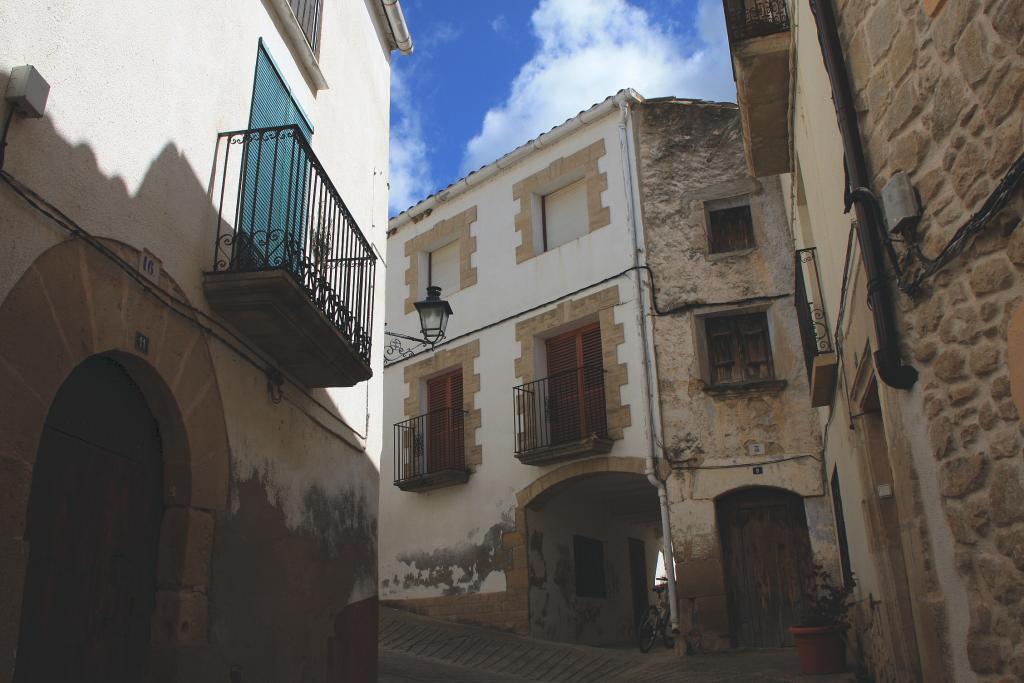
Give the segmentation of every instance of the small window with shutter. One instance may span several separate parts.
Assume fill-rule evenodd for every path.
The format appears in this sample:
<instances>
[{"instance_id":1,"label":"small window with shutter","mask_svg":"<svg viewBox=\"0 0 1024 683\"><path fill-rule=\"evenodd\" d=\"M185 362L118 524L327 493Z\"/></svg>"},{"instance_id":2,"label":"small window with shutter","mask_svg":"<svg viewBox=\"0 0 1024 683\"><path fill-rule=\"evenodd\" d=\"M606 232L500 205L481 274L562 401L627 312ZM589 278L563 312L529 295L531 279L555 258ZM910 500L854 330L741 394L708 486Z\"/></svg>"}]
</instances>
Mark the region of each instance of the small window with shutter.
<instances>
[{"instance_id":1,"label":"small window with shutter","mask_svg":"<svg viewBox=\"0 0 1024 683\"><path fill-rule=\"evenodd\" d=\"M705 319L705 329L711 385L720 385L753 382L773 379L774 375L766 312L739 315L710 317Z\"/></svg>"},{"instance_id":2,"label":"small window with shutter","mask_svg":"<svg viewBox=\"0 0 1024 683\"><path fill-rule=\"evenodd\" d=\"M551 250L587 234L588 230L587 190L585 180L579 180L546 195L541 198L543 245L545 251Z\"/></svg>"},{"instance_id":3,"label":"small window with shutter","mask_svg":"<svg viewBox=\"0 0 1024 683\"><path fill-rule=\"evenodd\" d=\"M452 295L461 288L460 277L460 245L458 241L454 241L427 254L427 285L441 287L443 295Z\"/></svg>"},{"instance_id":4,"label":"small window with shutter","mask_svg":"<svg viewBox=\"0 0 1024 683\"><path fill-rule=\"evenodd\" d=\"M706 204L707 214L709 249L710 254L724 253L749 249L755 247L753 228L749 200L746 196L712 201Z\"/></svg>"},{"instance_id":5,"label":"small window with shutter","mask_svg":"<svg viewBox=\"0 0 1024 683\"><path fill-rule=\"evenodd\" d=\"M594 434L605 437L607 433L604 393L604 376L600 327L595 323L552 338L547 341L547 356L548 378L547 386L548 414L552 445L582 439Z\"/></svg>"}]
</instances>

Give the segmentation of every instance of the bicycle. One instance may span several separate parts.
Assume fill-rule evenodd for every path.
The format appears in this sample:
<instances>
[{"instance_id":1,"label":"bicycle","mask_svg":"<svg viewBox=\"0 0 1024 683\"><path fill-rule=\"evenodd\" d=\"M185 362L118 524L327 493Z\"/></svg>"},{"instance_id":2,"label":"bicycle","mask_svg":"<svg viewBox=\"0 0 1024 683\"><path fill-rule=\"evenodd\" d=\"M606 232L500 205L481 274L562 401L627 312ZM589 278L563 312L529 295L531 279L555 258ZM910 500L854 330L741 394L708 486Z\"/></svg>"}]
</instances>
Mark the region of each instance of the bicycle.
<instances>
[{"instance_id":1,"label":"bicycle","mask_svg":"<svg viewBox=\"0 0 1024 683\"><path fill-rule=\"evenodd\" d=\"M670 614L667 592L667 583L660 583L651 590L658 595L658 604L650 607L645 618L638 627L636 635L638 645L641 651L645 653L649 651L660 633L665 648L674 648L675 640L669 628ZM657 582L667 582L666 578L658 577Z\"/></svg>"}]
</instances>

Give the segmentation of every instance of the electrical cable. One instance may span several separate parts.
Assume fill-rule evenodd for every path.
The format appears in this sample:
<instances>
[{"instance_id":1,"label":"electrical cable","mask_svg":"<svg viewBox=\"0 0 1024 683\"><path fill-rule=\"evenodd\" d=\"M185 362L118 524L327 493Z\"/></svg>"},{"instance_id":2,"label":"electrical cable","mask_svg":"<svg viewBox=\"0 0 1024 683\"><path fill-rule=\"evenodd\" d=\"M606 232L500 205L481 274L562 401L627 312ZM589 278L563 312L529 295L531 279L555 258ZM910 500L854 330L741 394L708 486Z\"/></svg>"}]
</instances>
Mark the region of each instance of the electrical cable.
<instances>
[{"instance_id":1,"label":"electrical cable","mask_svg":"<svg viewBox=\"0 0 1024 683\"><path fill-rule=\"evenodd\" d=\"M808 458L821 462L822 459L812 454L799 454L797 455L789 456L761 461L745 463L734 463L715 465L696 465L692 466L680 465L679 466L673 465L673 469L678 471L730 469L756 467L781 463L794 460Z\"/></svg>"},{"instance_id":2,"label":"electrical cable","mask_svg":"<svg viewBox=\"0 0 1024 683\"><path fill-rule=\"evenodd\" d=\"M145 278L134 267L108 248L97 238L83 228L50 202L6 171L0 170L0 178L31 207L67 232L74 238L81 239L113 263L137 283L144 292L151 295L167 308L218 341L268 378L268 384L279 386L286 381L310 401L359 438L365 440L367 436L361 433L308 392L305 388L284 376L273 364L264 362L257 350L218 320ZM353 442L345 435L327 427L313 415L289 399L291 403L312 420L354 448L362 450L363 446ZM191 316L199 316L220 328L236 341L233 341ZM282 399L280 394L272 400L276 403ZM244 351L240 346L244 346L249 352Z\"/></svg>"},{"instance_id":3,"label":"electrical cable","mask_svg":"<svg viewBox=\"0 0 1024 683\"><path fill-rule=\"evenodd\" d=\"M7 135L15 112L17 107L12 104L9 104L8 112L3 125L2 131L0 131L0 170L2 170L4 164L6 147L7 147Z\"/></svg>"},{"instance_id":4,"label":"electrical cable","mask_svg":"<svg viewBox=\"0 0 1024 683\"><path fill-rule=\"evenodd\" d=\"M934 258L925 257L918 244L914 242L912 248L915 254L925 265L916 276L907 282L899 281L899 288L907 294L914 294L919 291L923 283L964 250L969 239L982 231L1008 203L1014 191L1019 188L1024 180L1024 154L1020 154L979 210L975 213L955 232L953 236ZM1020 224L1019 217L1013 227Z\"/></svg>"}]
</instances>

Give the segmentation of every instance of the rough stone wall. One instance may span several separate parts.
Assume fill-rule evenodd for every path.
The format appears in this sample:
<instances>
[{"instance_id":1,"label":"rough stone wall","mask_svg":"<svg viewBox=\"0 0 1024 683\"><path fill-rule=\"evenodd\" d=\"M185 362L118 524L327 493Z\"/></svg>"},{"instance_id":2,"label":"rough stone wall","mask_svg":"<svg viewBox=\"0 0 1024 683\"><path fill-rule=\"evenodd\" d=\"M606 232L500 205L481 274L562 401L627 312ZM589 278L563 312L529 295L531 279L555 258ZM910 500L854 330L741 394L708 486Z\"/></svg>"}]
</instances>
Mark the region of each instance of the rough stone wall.
<instances>
[{"instance_id":1,"label":"rough stone wall","mask_svg":"<svg viewBox=\"0 0 1024 683\"><path fill-rule=\"evenodd\" d=\"M1021 455L1021 419L1011 397L1007 368L1007 323L1024 296L1024 230L1017 225L1023 212L1019 188L1014 202L914 297L900 296L901 322L905 351L921 374L916 390L923 394L928 447L937 462L939 495L949 527L932 533L951 534L955 543L955 570L967 589L970 617L966 648L970 666L982 681L1024 677L1024 472ZM909 173L925 207L920 229L924 253L933 257L984 202L1022 151L1024 116L1024 17L1018 0L953 0L940 5L932 18L920 0L838 0L840 26L854 87L873 188L878 191L897 169ZM886 391L889 400L910 401L909 395Z\"/></svg>"},{"instance_id":2,"label":"rough stone wall","mask_svg":"<svg viewBox=\"0 0 1024 683\"><path fill-rule=\"evenodd\" d=\"M814 558L827 566L835 566L837 554L831 514L821 503L824 490L820 462L820 428L808 398L809 390L793 300L794 268L791 239L778 178L752 179L745 164L738 111L734 105L664 99L637 106L634 118L638 143L640 192L648 262L654 272L656 301L660 311L675 311L654 318L654 343L656 352L664 453L676 469L668 483L680 601L681 629L698 648L719 649L730 645L727 592L714 501L717 496L744 486L772 486L805 495ZM769 320L775 381L722 392L708 387L702 331L705 313L765 311ZM749 194L756 248L724 254L709 254L704 202ZM760 475L750 468L697 470L693 467L757 462L785 457L788 461L766 466ZM765 453L751 456L749 446L763 444Z\"/></svg>"}]
</instances>

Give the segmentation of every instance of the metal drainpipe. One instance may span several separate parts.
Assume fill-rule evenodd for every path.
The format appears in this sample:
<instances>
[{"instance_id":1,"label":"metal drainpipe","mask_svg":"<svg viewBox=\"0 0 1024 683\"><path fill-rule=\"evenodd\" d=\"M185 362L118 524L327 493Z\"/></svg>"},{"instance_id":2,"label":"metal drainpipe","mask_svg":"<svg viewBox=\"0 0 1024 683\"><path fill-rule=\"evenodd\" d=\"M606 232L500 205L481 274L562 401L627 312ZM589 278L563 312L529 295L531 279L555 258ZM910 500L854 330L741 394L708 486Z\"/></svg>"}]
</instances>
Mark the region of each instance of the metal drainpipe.
<instances>
[{"instance_id":1,"label":"metal drainpipe","mask_svg":"<svg viewBox=\"0 0 1024 683\"><path fill-rule=\"evenodd\" d=\"M830 82L845 156L849 184L857 220L862 229L857 230L864 266L868 276L868 299L879 349L874 354L874 361L879 376L885 384L894 388L908 390L915 384L919 373L911 366L903 364L899 349L898 335L889 287L889 278L884 266L881 236L886 227L878 224L873 208L864 206L865 197L854 190L869 187L869 177L863 151L848 73L830 0L810 0L810 6L815 19L821 51Z\"/></svg>"},{"instance_id":2,"label":"metal drainpipe","mask_svg":"<svg viewBox=\"0 0 1024 683\"><path fill-rule=\"evenodd\" d=\"M635 280L636 294L640 311L640 327L644 356L644 385L648 418L649 449L645 464L645 473L649 481L658 491L662 530L662 544L668 588L671 629L673 633L679 633L679 624L674 556L672 549L671 530L666 486L656 475L656 425L658 421L652 376L655 360L650 344L648 329L649 319L646 313L647 308L639 269L640 263L639 223L634 193L631 134L631 117L629 103L621 100L619 104L622 115L619 126L621 152L625 163L624 177L630 226L633 243L633 263L637 276Z\"/></svg>"}]
</instances>

